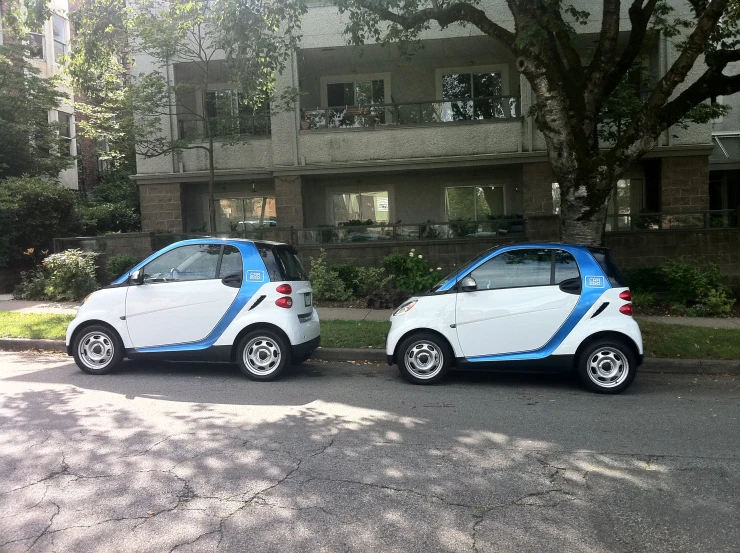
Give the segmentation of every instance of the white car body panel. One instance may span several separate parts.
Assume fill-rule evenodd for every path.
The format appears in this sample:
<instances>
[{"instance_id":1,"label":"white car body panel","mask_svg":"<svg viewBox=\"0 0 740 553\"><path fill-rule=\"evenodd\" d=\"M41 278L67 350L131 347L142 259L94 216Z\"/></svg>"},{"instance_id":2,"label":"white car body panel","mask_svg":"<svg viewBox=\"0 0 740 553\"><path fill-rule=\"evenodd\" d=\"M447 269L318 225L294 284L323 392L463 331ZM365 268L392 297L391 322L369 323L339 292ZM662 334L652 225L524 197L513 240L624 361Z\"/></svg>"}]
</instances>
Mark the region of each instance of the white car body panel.
<instances>
[{"instance_id":1,"label":"white car body panel","mask_svg":"<svg viewBox=\"0 0 740 553\"><path fill-rule=\"evenodd\" d=\"M563 292L556 286L538 286L512 289L481 290L457 294L456 323L458 338L464 357L471 357L505 353L515 351L530 351L541 347L549 341L573 310L580 296Z\"/></svg>"}]
</instances>

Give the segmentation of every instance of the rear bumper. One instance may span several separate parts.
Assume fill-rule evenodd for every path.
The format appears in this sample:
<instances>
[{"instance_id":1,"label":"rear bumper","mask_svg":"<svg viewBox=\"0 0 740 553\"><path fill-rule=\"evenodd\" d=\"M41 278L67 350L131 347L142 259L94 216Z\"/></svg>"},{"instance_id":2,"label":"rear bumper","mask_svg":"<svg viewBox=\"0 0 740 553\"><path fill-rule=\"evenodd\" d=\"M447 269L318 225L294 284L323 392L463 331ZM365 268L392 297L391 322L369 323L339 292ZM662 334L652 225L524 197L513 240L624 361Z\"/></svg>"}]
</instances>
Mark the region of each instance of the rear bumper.
<instances>
[{"instance_id":1,"label":"rear bumper","mask_svg":"<svg viewBox=\"0 0 740 553\"><path fill-rule=\"evenodd\" d=\"M299 344L291 346L291 353L293 357L299 357L310 354L314 350L319 346L320 342L320 336L316 336L316 337L306 342Z\"/></svg>"}]
</instances>

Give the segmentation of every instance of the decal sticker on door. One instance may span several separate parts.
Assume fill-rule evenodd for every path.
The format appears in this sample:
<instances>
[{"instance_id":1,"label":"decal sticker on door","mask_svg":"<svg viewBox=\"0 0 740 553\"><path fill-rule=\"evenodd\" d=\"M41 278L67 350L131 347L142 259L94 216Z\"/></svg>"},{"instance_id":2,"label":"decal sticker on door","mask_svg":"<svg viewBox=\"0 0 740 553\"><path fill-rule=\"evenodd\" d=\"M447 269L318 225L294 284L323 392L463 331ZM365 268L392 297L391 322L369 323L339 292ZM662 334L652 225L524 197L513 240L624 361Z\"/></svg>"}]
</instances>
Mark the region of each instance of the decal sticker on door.
<instances>
[{"instance_id":1,"label":"decal sticker on door","mask_svg":"<svg viewBox=\"0 0 740 553\"><path fill-rule=\"evenodd\" d=\"M605 281L604 277L600 276L585 276L585 286L588 288L605 288Z\"/></svg>"},{"instance_id":2,"label":"decal sticker on door","mask_svg":"<svg viewBox=\"0 0 740 553\"><path fill-rule=\"evenodd\" d=\"M247 272L247 280L251 282L262 282L264 279L264 272L262 271L254 270L250 270L248 271Z\"/></svg>"}]
</instances>

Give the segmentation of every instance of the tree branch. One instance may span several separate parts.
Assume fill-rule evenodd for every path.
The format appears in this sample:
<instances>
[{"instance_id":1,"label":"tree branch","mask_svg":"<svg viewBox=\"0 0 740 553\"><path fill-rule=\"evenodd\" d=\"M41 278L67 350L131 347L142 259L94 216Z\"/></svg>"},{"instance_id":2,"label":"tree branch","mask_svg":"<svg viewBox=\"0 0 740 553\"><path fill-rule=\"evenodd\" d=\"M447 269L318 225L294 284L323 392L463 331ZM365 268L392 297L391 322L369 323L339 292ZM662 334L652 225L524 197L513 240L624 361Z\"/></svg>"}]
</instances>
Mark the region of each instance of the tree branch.
<instances>
[{"instance_id":1,"label":"tree branch","mask_svg":"<svg viewBox=\"0 0 740 553\"><path fill-rule=\"evenodd\" d=\"M415 28L434 19L442 28L458 22L466 22L476 26L483 33L500 41L513 51L515 47L515 35L499 25L490 20L484 11L466 2L456 2L438 9L434 7L422 9L403 16L384 7L367 0L357 0L357 6L377 15L382 19L395 23L407 31Z\"/></svg>"},{"instance_id":2,"label":"tree branch","mask_svg":"<svg viewBox=\"0 0 740 553\"><path fill-rule=\"evenodd\" d=\"M587 124L591 126L595 125L594 121L602 104L604 84L611 69L615 64L620 26L620 0L603 0L603 19L597 48L587 71L587 80L584 98Z\"/></svg>"}]
</instances>

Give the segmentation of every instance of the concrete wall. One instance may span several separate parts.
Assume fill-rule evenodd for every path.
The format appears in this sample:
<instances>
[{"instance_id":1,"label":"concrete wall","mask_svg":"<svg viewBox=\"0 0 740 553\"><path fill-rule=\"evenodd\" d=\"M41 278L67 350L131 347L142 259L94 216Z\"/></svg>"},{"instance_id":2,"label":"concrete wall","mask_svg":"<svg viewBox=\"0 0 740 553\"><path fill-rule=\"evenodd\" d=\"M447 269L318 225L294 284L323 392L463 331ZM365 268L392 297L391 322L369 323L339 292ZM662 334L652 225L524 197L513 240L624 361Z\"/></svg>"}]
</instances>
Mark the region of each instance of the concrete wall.
<instances>
[{"instance_id":1,"label":"concrete wall","mask_svg":"<svg viewBox=\"0 0 740 553\"><path fill-rule=\"evenodd\" d=\"M300 155L307 165L339 163L369 160L391 160L500 153L515 153L521 150L523 126L521 119L480 121L467 124L439 124L431 126L418 126L379 127L372 129L339 129L320 131L302 130L299 137Z\"/></svg>"},{"instance_id":2,"label":"concrete wall","mask_svg":"<svg viewBox=\"0 0 740 553\"><path fill-rule=\"evenodd\" d=\"M266 137L234 143L222 142L214 142L214 162L216 169L268 169L272 167L272 143L270 137ZM188 149L181 153L179 159L182 163L183 171L209 171L208 151L200 149Z\"/></svg>"}]
</instances>

